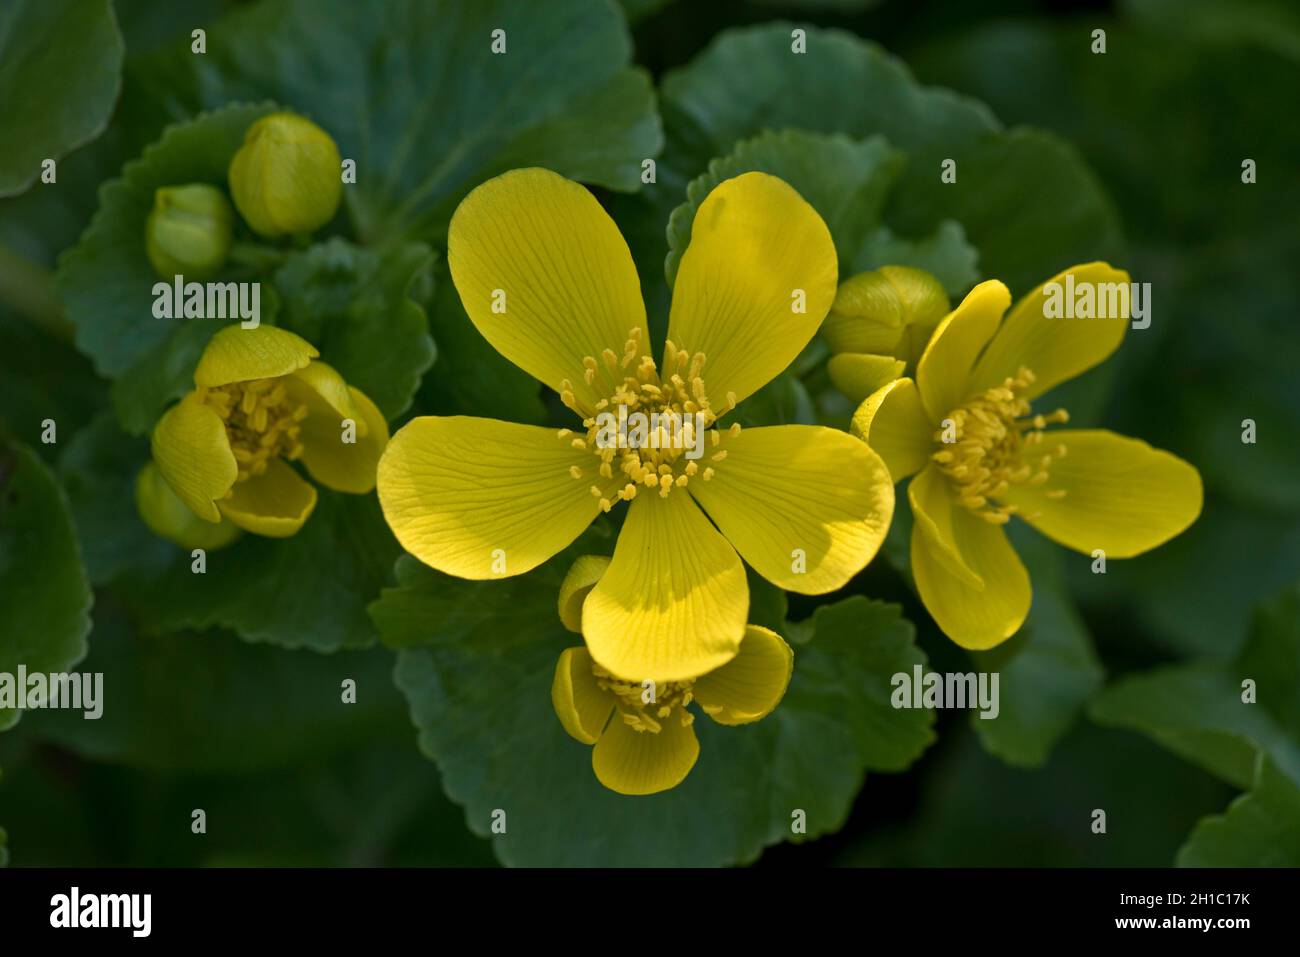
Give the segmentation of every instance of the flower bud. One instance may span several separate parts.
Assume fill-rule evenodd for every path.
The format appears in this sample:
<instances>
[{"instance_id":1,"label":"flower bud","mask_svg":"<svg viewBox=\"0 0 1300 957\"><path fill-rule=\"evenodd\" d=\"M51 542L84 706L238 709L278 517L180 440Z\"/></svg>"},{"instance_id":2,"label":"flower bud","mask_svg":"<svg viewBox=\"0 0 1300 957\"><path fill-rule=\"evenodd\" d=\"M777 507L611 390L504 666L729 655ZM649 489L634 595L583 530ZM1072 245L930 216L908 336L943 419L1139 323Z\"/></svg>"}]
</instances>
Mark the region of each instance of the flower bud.
<instances>
[{"instance_id":1,"label":"flower bud","mask_svg":"<svg viewBox=\"0 0 1300 957\"><path fill-rule=\"evenodd\" d=\"M855 275L841 284L822 331L833 353L857 353L891 357L905 363L909 372L913 371L935 328L950 310L950 303L942 286L934 276L920 269L902 266L885 266L876 270Z\"/></svg>"},{"instance_id":2,"label":"flower bud","mask_svg":"<svg viewBox=\"0 0 1300 957\"><path fill-rule=\"evenodd\" d=\"M146 253L153 268L161 276L169 278L178 275L203 280L217 273L224 264L231 245L233 213L229 202L221 190L205 183L157 188L154 203L146 222Z\"/></svg>"},{"instance_id":3,"label":"flower bud","mask_svg":"<svg viewBox=\"0 0 1300 957\"><path fill-rule=\"evenodd\" d=\"M202 548L210 551L226 546L240 536L241 530L226 518L215 524L198 516L183 503L154 464L150 462L139 472L135 485L135 502L138 513L147 527L156 534L185 548Z\"/></svg>"},{"instance_id":4,"label":"flower bud","mask_svg":"<svg viewBox=\"0 0 1300 957\"><path fill-rule=\"evenodd\" d=\"M228 175L231 192L238 211L255 233L267 237L312 232L330 221L336 213L341 197L341 158L335 142L324 130L309 120L291 113L275 113L262 117L249 127L243 143L231 161Z\"/></svg>"}]
</instances>

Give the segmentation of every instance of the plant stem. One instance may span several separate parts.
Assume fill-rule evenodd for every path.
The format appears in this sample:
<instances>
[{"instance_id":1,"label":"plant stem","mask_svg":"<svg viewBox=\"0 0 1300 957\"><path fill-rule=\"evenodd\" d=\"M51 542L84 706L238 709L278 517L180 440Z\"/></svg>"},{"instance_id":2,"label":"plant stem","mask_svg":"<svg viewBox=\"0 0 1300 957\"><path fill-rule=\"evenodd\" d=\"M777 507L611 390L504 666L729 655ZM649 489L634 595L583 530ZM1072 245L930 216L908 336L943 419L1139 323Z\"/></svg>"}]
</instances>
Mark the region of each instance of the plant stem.
<instances>
[{"instance_id":1,"label":"plant stem","mask_svg":"<svg viewBox=\"0 0 1300 957\"><path fill-rule=\"evenodd\" d=\"M53 275L49 269L0 244L0 301L10 306L19 314L44 331L71 345L74 340L74 328L67 319L54 286Z\"/></svg>"}]
</instances>

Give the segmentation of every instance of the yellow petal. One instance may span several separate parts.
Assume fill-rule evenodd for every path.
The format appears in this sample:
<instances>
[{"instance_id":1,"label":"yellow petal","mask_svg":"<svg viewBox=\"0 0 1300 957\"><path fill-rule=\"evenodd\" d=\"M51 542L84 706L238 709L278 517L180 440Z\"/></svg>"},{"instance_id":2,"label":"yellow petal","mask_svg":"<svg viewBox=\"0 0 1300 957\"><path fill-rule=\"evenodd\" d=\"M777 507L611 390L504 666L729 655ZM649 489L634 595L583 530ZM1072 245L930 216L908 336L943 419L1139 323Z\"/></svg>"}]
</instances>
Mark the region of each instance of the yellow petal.
<instances>
[{"instance_id":1,"label":"yellow petal","mask_svg":"<svg viewBox=\"0 0 1300 957\"><path fill-rule=\"evenodd\" d=\"M793 651L779 635L765 628L750 624L739 652L731 661L697 680L693 686L694 697L713 720L725 725L737 725L757 721L771 712L781 700L788 686L793 667Z\"/></svg>"},{"instance_id":2,"label":"yellow petal","mask_svg":"<svg viewBox=\"0 0 1300 957\"><path fill-rule=\"evenodd\" d=\"M793 188L773 176L753 171L725 181L713 189L695 214L690 243L680 262L672 295L668 339L688 354L705 353L703 378L713 405L721 407L728 391L739 401L752 394L786 368L813 336L835 299L838 267L833 241L822 218Z\"/></svg>"},{"instance_id":3,"label":"yellow petal","mask_svg":"<svg viewBox=\"0 0 1300 957\"><path fill-rule=\"evenodd\" d=\"M807 594L822 594L842 587L874 557L888 531L894 508L893 483L883 461L862 442L838 430L814 426L787 425L749 428L723 441L728 457L717 465L712 480L691 479L688 489L743 558L763 577L785 589Z\"/></svg>"},{"instance_id":4,"label":"yellow petal","mask_svg":"<svg viewBox=\"0 0 1300 957\"><path fill-rule=\"evenodd\" d=\"M961 580L976 590L982 590L984 586L980 573L968 565L956 543L957 532L953 524L965 510L956 503L947 478L936 467L930 466L922 470L909 484L908 493L914 520L914 529L925 535L932 547L931 558L942 565L948 574Z\"/></svg>"},{"instance_id":5,"label":"yellow petal","mask_svg":"<svg viewBox=\"0 0 1300 957\"><path fill-rule=\"evenodd\" d=\"M182 502L152 462L144 466L138 474L135 486L135 501L138 513L144 522L154 533L187 549L200 548L211 551L225 546L241 536L241 530L226 519L216 524L200 518Z\"/></svg>"},{"instance_id":6,"label":"yellow petal","mask_svg":"<svg viewBox=\"0 0 1300 957\"><path fill-rule=\"evenodd\" d=\"M287 391L294 400L308 403L311 409L325 407L336 413L335 419L350 418L356 419L358 414L353 402L349 387L341 374L331 366L319 360L313 360L287 378L285 383Z\"/></svg>"},{"instance_id":7,"label":"yellow petal","mask_svg":"<svg viewBox=\"0 0 1300 957\"><path fill-rule=\"evenodd\" d=\"M883 460L895 483L919 471L929 463L933 448L934 425L926 414L914 381L910 379L898 379L884 386L870 397L856 410L851 423L851 432L867 443Z\"/></svg>"},{"instance_id":8,"label":"yellow petal","mask_svg":"<svg viewBox=\"0 0 1300 957\"><path fill-rule=\"evenodd\" d=\"M365 394L351 386L345 386L355 425L355 442L344 442L343 420L336 408L315 394L307 397L309 412L301 424L299 439L303 447L301 461L315 480L332 489L355 494L365 494L375 487L377 466L389 439L387 425L382 413Z\"/></svg>"},{"instance_id":9,"label":"yellow petal","mask_svg":"<svg viewBox=\"0 0 1300 957\"><path fill-rule=\"evenodd\" d=\"M1071 274L1077 291L1083 283L1102 290L1101 297L1109 303L1110 293L1124 297L1121 304L1117 298L1112 318L1050 318L1044 315L1046 283L1016 303L974 370L971 387L975 391L998 385L1024 367L1034 372L1035 380L1024 395L1031 400L1058 384L1075 377L1103 361L1119 347L1128 326L1129 274L1105 263L1095 262L1069 268L1047 282L1064 285Z\"/></svg>"},{"instance_id":10,"label":"yellow petal","mask_svg":"<svg viewBox=\"0 0 1300 957\"><path fill-rule=\"evenodd\" d=\"M921 522L919 514L911 535L911 563L917 589L924 605L946 635L964 648L989 649L1014 635L1026 618L1031 602L1031 588L1028 575L1000 525L989 523L945 496L926 497L928 523ZM954 571L953 555L979 582ZM941 542L936 530L950 538ZM916 485L925 472L911 483Z\"/></svg>"},{"instance_id":11,"label":"yellow petal","mask_svg":"<svg viewBox=\"0 0 1300 957\"><path fill-rule=\"evenodd\" d=\"M916 378L923 404L931 419L937 422L958 406L971 392L971 374L981 350L993 337L1010 302L1010 292L1004 284L994 279L981 283L972 289L959 306L938 324L918 364Z\"/></svg>"},{"instance_id":12,"label":"yellow petal","mask_svg":"<svg viewBox=\"0 0 1300 957\"><path fill-rule=\"evenodd\" d=\"M677 681L696 677L724 664L736 654L744 634L750 596L743 566L735 551L687 495L676 489L666 499L652 493L640 494L631 502L610 566L583 605L582 631L594 660L613 674L627 680Z\"/></svg>"},{"instance_id":13,"label":"yellow petal","mask_svg":"<svg viewBox=\"0 0 1300 957\"><path fill-rule=\"evenodd\" d=\"M608 556L586 555L578 558L574 561L561 585L558 601L558 611L562 622L567 629L576 633L581 633L582 608L586 598L608 568L611 560Z\"/></svg>"},{"instance_id":14,"label":"yellow petal","mask_svg":"<svg viewBox=\"0 0 1300 957\"><path fill-rule=\"evenodd\" d=\"M671 789L686 778L699 756L699 743L692 726L681 724L676 715L664 722L662 730L657 733L634 730L616 715L595 745L592 756L592 766L597 778L606 788L625 795L647 795Z\"/></svg>"},{"instance_id":15,"label":"yellow petal","mask_svg":"<svg viewBox=\"0 0 1300 957\"><path fill-rule=\"evenodd\" d=\"M574 449L569 440L558 438L557 430L471 417L423 417L412 420L391 438L378 466L378 495L388 524L403 547L429 566L469 580L519 575L541 564L572 542L590 523L600 509L598 500L589 493L590 480L576 479L568 472L571 466L591 468L593 453Z\"/></svg>"},{"instance_id":16,"label":"yellow petal","mask_svg":"<svg viewBox=\"0 0 1300 957\"><path fill-rule=\"evenodd\" d=\"M1000 498L1004 503L1017 505L1019 515L1051 539L1087 555L1100 548L1110 558L1128 558L1157 547L1185 530L1200 514L1203 495L1200 475L1194 467L1176 456L1140 441L1103 430L1061 430L1047 432L1039 451L1050 451L1063 444L1068 453L1050 464L1048 481L1040 485L1014 485ZM1053 491L1065 491L1064 497L1052 497Z\"/></svg>"},{"instance_id":17,"label":"yellow petal","mask_svg":"<svg viewBox=\"0 0 1300 957\"><path fill-rule=\"evenodd\" d=\"M196 515L210 522L220 522L221 516L213 501L221 499L234 483L238 473L238 467L231 448L224 423L216 412L202 403L196 394L191 393L165 413L155 426L151 437L152 456L162 475L178 496Z\"/></svg>"},{"instance_id":18,"label":"yellow petal","mask_svg":"<svg viewBox=\"0 0 1300 957\"><path fill-rule=\"evenodd\" d=\"M583 648L574 647L564 650L558 659L551 692L553 707L565 730L578 741L588 745L595 744L604 729L614 708L614 695L599 687L593 674L590 654Z\"/></svg>"},{"instance_id":19,"label":"yellow petal","mask_svg":"<svg viewBox=\"0 0 1300 957\"><path fill-rule=\"evenodd\" d=\"M244 530L260 535L279 538L293 536L311 515L317 501L317 490L282 459L269 459L267 470L235 485L230 496L217 503L223 515Z\"/></svg>"},{"instance_id":20,"label":"yellow petal","mask_svg":"<svg viewBox=\"0 0 1300 957\"><path fill-rule=\"evenodd\" d=\"M510 171L477 187L459 204L448 229L448 260L452 276L470 320L498 352L557 392L568 379L580 404L589 410L599 395L584 379L584 356L599 359L608 348L621 360L630 330L639 329L641 354L649 356L647 327L637 274L626 242L595 198L583 187L545 169L531 168Z\"/></svg>"},{"instance_id":21,"label":"yellow petal","mask_svg":"<svg viewBox=\"0 0 1300 957\"><path fill-rule=\"evenodd\" d=\"M195 385L211 388L236 382L287 375L305 367L319 354L314 347L294 333L268 325L247 329L232 325L224 328L215 334L203 352L194 374Z\"/></svg>"},{"instance_id":22,"label":"yellow petal","mask_svg":"<svg viewBox=\"0 0 1300 957\"><path fill-rule=\"evenodd\" d=\"M840 353L830 357L827 368L832 382L837 389L855 403L860 403L877 390L902 376L906 366L905 361L888 356L857 353Z\"/></svg>"}]
</instances>

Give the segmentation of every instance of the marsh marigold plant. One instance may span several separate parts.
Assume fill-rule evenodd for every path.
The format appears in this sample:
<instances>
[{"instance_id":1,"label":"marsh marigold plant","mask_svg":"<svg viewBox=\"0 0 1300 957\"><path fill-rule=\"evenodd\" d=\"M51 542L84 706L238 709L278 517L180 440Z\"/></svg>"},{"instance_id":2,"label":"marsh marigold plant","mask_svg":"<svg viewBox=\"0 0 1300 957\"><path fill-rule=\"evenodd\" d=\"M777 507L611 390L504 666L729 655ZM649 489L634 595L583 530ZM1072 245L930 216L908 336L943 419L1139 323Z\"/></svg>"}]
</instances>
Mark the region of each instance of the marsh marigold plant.
<instances>
[{"instance_id":1,"label":"marsh marigold plant","mask_svg":"<svg viewBox=\"0 0 1300 957\"><path fill-rule=\"evenodd\" d=\"M1031 605L1031 580L1003 528L1013 518L1020 518L1056 542L1086 554L1122 559L1143 553L1179 534L1198 518L1203 488L1196 468L1172 454L1106 430L1052 428L1069 422L1068 410L1035 411L1032 404L1055 386L1097 366L1119 347L1130 321L1127 308L1106 317L1049 318L1044 309L1044 288L1060 289L1072 275L1074 288L1128 289L1130 276L1101 262L1072 267L1024 297L1004 317L1011 300L1007 287L997 280L980 283L937 327L917 364L915 378L900 378L875 391L856 411L851 428L882 456L896 482L912 476L908 494L914 517L911 539L911 566L920 597L945 634L971 650L990 648L1011 637L1022 625Z\"/></svg>"},{"instance_id":2,"label":"marsh marigold plant","mask_svg":"<svg viewBox=\"0 0 1300 957\"><path fill-rule=\"evenodd\" d=\"M314 480L337 491L364 494L374 488L377 463L388 439L387 422L368 396L346 383L336 370L317 359L317 349L295 334L269 325L248 329L232 325L215 334L204 351L194 373L195 389L162 416L152 434L153 463L164 482L191 514L206 523L223 524L263 536L284 537L296 534L315 508L318 491L289 464L299 461ZM156 530L180 541L195 534L185 517L147 469L136 490L144 519Z\"/></svg>"},{"instance_id":3,"label":"marsh marigold plant","mask_svg":"<svg viewBox=\"0 0 1300 957\"><path fill-rule=\"evenodd\" d=\"M601 512L626 502L626 516L608 569L582 605L581 630L595 665L623 679L690 680L715 670L736 656L747 631L749 592L742 557L765 579L797 593L825 593L841 587L875 555L892 517L893 489L881 458L847 433L809 425L742 428L722 421L741 402L785 369L815 333L836 295L837 259L829 231L817 213L786 182L753 172L720 183L700 206L675 282L666 343L655 361L633 258L614 223L587 189L552 172L536 168L511 171L480 185L463 200L450 223L448 257L453 279L470 320L499 353L552 389L574 415L571 428L545 428L463 416L416 418L395 435L379 465L378 490L385 516L404 548L432 567L463 578L484 579L528 572L570 544ZM703 416L702 456L689 459L682 448L617 448L598 442L598 414L618 411Z\"/></svg>"}]
</instances>

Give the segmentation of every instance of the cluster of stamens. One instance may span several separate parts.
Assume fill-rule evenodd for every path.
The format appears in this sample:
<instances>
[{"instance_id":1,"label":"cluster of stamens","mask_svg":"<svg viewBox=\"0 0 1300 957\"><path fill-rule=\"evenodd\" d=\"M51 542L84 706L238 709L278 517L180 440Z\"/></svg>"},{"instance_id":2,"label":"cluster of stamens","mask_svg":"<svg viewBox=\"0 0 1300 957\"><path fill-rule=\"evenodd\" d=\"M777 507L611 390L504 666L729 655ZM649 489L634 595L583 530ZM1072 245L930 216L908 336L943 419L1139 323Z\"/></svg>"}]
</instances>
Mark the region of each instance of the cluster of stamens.
<instances>
[{"instance_id":1,"label":"cluster of stamens","mask_svg":"<svg viewBox=\"0 0 1300 957\"><path fill-rule=\"evenodd\" d=\"M302 454L300 439L301 423L308 413L306 404L292 402L282 381L277 379L258 379L199 390L200 399L222 418L238 468L237 483L264 473L273 458L296 459Z\"/></svg>"},{"instance_id":2,"label":"cluster of stamens","mask_svg":"<svg viewBox=\"0 0 1300 957\"><path fill-rule=\"evenodd\" d=\"M619 679L593 662L592 670L598 686L616 697L616 706L623 721L638 732L660 733L664 722L675 717L684 727L692 724L695 716L686 708L693 700L693 680L642 684ZM649 695L653 700L647 701Z\"/></svg>"},{"instance_id":3,"label":"cluster of stamens","mask_svg":"<svg viewBox=\"0 0 1300 957\"><path fill-rule=\"evenodd\" d=\"M727 393L725 405L716 409L709 400L702 376L706 355L678 350L671 340L665 344L664 369L660 371L652 357L643 353L640 329L632 329L621 356L606 348L600 357L586 356L583 361L585 383L601 396L590 410L579 404L571 380L561 382L561 401L583 418L583 434L562 428L557 435L575 448L592 452L596 461L591 467L573 466L569 470L574 479L591 481L590 490L606 512L618 501L631 501L641 489L655 490L664 498L675 488L683 488L698 474L702 482L712 479L715 464L725 459L728 452L720 446L725 435L713 426L737 405L734 393ZM659 424L639 441L612 443L600 437L608 432L601 418L623 413L630 417L640 415ZM740 424L732 424L727 434L740 434ZM687 454L699 444L702 453L698 458Z\"/></svg>"},{"instance_id":4,"label":"cluster of stamens","mask_svg":"<svg viewBox=\"0 0 1300 957\"><path fill-rule=\"evenodd\" d=\"M1016 511L1016 506L999 504L995 500L1015 484L1042 485L1048 481L1051 463L1067 454L1065 445L1047 446L1047 434L1043 431L1048 425L1068 422L1068 414L1063 408L1046 415L1032 415L1029 401L1022 394L1036 379L1030 370L1022 367L1016 376L978 394L949 414L933 438L941 447L931 458L952 481L960 503L990 523L1005 524ZM1064 498L1064 489L1045 492L1049 498Z\"/></svg>"}]
</instances>

